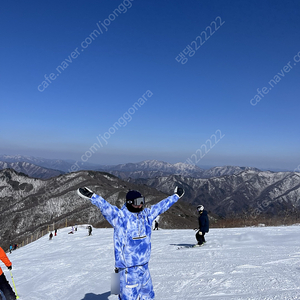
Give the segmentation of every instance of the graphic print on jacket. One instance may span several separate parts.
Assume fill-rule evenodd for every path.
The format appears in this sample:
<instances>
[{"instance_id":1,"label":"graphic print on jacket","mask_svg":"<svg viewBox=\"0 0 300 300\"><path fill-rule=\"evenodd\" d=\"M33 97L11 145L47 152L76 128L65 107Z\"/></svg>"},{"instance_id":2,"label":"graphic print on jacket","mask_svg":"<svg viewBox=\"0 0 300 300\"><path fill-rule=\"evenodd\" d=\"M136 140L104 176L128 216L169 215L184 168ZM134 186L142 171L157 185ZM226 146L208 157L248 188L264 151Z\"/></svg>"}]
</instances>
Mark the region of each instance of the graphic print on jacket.
<instances>
[{"instance_id":1,"label":"graphic print on jacket","mask_svg":"<svg viewBox=\"0 0 300 300\"><path fill-rule=\"evenodd\" d=\"M103 215L106 219L114 228L114 236L115 266L122 269L134 266L140 266L149 263L151 251L151 244L152 224L155 218L170 208L173 204L177 202L179 198L176 194L170 196L149 208L144 208L140 213L133 213L129 211L125 205L120 209L112 205L102 198L101 196L94 194L91 199L92 204L93 204L100 208Z\"/></svg>"}]
</instances>

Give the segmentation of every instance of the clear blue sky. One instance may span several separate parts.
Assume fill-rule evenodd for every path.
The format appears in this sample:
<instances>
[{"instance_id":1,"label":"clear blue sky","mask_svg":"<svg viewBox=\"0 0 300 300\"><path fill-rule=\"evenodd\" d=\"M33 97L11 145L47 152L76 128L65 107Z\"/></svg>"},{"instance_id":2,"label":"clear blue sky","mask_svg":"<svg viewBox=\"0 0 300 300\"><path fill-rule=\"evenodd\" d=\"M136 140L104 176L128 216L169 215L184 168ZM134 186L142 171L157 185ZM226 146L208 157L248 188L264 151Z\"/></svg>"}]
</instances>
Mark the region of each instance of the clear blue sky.
<instances>
[{"instance_id":1,"label":"clear blue sky","mask_svg":"<svg viewBox=\"0 0 300 300\"><path fill-rule=\"evenodd\" d=\"M261 0L241 1L234 0L144 1L113 0L93 1L4 1L1 5L0 19L1 55L0 81L1 86L0 154L17 154L66 159L103 164L114 164L154 159L172 163L189 161L201 166L214 166L231 165L293 170L300 165L300 26L300 1ZM189 46L196 51L184 64L174 59Z\"/></svg>"}]
</instances>

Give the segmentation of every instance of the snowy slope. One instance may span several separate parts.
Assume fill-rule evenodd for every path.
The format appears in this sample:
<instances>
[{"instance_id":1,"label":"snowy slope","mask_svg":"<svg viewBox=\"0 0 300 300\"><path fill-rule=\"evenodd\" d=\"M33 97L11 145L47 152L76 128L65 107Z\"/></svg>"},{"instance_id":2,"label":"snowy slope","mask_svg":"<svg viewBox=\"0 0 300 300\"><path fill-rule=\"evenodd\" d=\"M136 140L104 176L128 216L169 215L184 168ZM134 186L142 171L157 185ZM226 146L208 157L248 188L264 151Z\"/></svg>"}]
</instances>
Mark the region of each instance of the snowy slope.
<instances>
[{"instance_id":1,"label":"snowy slope","mask_svg":"<svg viewBox=\"0 0 300 300\"><path fill-rule=\"evenodd\" d=\"M201 248L177 248L183 245L190 245L195 242L193 230L165 230L153 231L152 238L152 253L151 260L149 265L156 295L156 299L167 300L203 299L216 300L222 300L253 299L257 300L300 299L300 226L282 227L239 228L229 229L211 229L206 237L207 243ZM15 251L9 255L13 265L13 274L20 300L116 300L118 296L110 295L110 275L114 268L113 245L113 229L93 229L93 236L87 236L87 230L84 226L80 226L75 234L68 234L70 228L58 230L58 236L49 241L47 235L37 241ZM10 279L10 274L4 266L6 277Z\"/></svg>"}]
</instances>

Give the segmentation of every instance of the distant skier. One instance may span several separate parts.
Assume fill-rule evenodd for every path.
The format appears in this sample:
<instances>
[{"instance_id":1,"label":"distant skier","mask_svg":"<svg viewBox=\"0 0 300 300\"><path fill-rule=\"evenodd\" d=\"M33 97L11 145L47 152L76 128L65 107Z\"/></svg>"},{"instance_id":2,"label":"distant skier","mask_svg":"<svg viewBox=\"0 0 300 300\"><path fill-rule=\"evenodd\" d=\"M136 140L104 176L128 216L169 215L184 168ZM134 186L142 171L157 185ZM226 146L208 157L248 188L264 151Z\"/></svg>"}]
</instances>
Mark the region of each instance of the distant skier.
<instances>
[{"instance_id":1,"label":"distant skier","mask_svg":"<svg viewBox=\"0 0 300 300\"><path fill-rule=\"evenodd\" d=\"M55 234L53 235L57 236L57 229L55 229Z\"/></svg>"},{"instance_id":2,"label":"distant skier","mask_svg":"<svg viewBox=\"0 0 300 300\"><path fill-rule=\"evenodd\" d=\"M89 189L85 187L77 189L78 194L82 197L89 200L100 209L103 215L106 219L114 228L114 241L115 263L116 271L120 276L120 290L119 299L124 300L131 300L135 299L148 300L154 299L155 295L150 274L148 267L148 263L150 259L151 249L151 237L153 220L159 215L166 211L184 195L184 189L176 187L174 195L170 196L149 208L144 208L145 203L145 199L140 192L132 190L126 194L126 202L121 209L110 204L100 196L96 194Z\"/></svg>"},{"instance_id":3,"label":"distant skier","mask_svg":"<svg viewBox=\"0 0 300 300\"><path fill-rule=\"evenodd\" d=\"M92 234L92 226L88 226L88 235L91 236Z\"/></svg>"},{"instance_id":4,"label":"distant skier","mask_svg":"<svg viewBox=\"0 0 300 300\"><path fill-rule=\"evenodd\" d=\"M0 289L4 295L6 299L7 300L15 300L16 298L16 296L12 289L3 272L1 268L0 269ZM11 262L8 258L6 254L2 248L0 246L0 259L6 266L10 271L12 268L12 264Z\"/></svg>"},{"instance_id":5,"label":"distant skier","mask_svg":"<svg viewBox=\"0 0 300 300\"><path fill-rule=\"evenodd\" d=\"M209 221L208 217L206 209L205 211L203 205L198 205L197 208L198 213L199 211L199 215L198 220L199 226L198 230L196 234L196 238L199 246L206 242L205 237L205 233L209 232Z\"/></svg>"},{"instance_id":6,"label":"distant skier","mask_svg":"<svg viewBox=\"0 0 300 300\"><path fill-rule=\"evenodd\" d=\"M155 222L154 230L158 230L158 223L156 219Z\"/></svg>"},{"instance_id":7,"label":"distant skier","mask_svg":"<svg viewBox=\"0 0 300 300\"><path fill-rule=\"evenodd\" d=\"M49 235L49 240L52 240L53 236L53 235L52 231Z\"/></svg>"}]
</instances>

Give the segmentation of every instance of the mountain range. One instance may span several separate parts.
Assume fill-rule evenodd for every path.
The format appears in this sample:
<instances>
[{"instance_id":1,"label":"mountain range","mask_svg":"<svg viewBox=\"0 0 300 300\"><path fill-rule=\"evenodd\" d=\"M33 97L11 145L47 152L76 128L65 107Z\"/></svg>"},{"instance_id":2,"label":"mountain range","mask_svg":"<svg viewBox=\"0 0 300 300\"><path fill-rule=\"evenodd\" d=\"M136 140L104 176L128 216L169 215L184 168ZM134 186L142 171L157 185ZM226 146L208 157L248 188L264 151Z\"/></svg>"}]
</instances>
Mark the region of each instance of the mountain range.
<instances>
[{"instance_id":1,"label":"mountain range","mask_svg":"<svg viewBox=\"0 0 300 300\"><path fill-rule=\"evenodd\" d=\"M25 163L29 164L24 169L26 175L26 169L30 170L33 167L30 165L38 166L47 169L59 171L65 173L71 172L72 166L76 163L77 170L92 170L102 167L96 164L92 164L82 161L78 162L71 160L51 159L47 159L38 157L18 155L0 155L0 162L5 163L3 162L10 163ZM46 172L42 170L43 175L40 177L38 172L36 172L34 177L39 178L43 178L42 176L45 176ZM4 168L0 166L0 170ZM50 173L48 177L50 179Z\"/></svg>"},{"instance_id":2,"label":"mountain range","mask_svg":"<svg viewBox=\"0 0 300 300\"><path fill-rule=\"evenodd\" d=\"M126 182L108 173L92 171L80 171L66 174L51 178L47 180L32 178L24 174L19 173L12 169L0 170L0 238L2 246L6 247L11 243L19 243L27 238L51 227L64 227L66 223L71 226L77 224L91 224L96 227L106 227L110 226L103 217L99 209L90 203L90 201L81 199L75 191L80 187L87 186L103 197L112 204L121 207L124 203L125 196L128 191L133 189L138 190L146 197L147 205L153 204L173 193L176 186L172 185L171 190L166 194L148 186ZM189 228L196 225L195 213L188 203L180 202L176 204L161 217L160 222L161 226L167 228Z\"/></svg>"},{"instance_id":3,"label":"mountain range","mask_svg":"<svg viewBox=\"0 0 300 300\"><path fill-rule=\"evenodd\" d=\"M225 175L230 175L237 174L243 171L252 170L258 172L261 171L257 168L245 167L227 166L219 167L214 167L207 170L201 168L195 165L183 163L172 164L155 160L148 160L137 163L132 163L122 164L114 166L108 166L99 170L104 170L113 174L120 178L125 179L131 178L135 179L144 178L150 178L161 177L171 175L181 175L185 177L202 178L206 178L217 177Z\"/></svg>"},{"instance_id":4,"label":"mountain range","mask_svg":"<svg viewBox=\"0 0 300 300\"><path fill-rule=\"evenodd\" d=\"M149 186L161 191L166 192L171 184L182 186L186 190L185 201L194 206L201 204L210 211L222 218L227 218L234 215L254 220L262 216L276 217L283 213L296 214L300 219L300 174L295 172L279 172L275 173L270 171L260 172L252 170L246 170L237 174L214 177L207 179L184 177L180 175L173 175L165 177L161 177L144 179L131 179L128 181Z\"/></svg>"},{"instance_id":5,"label":"mountain range","mask_svg":"<svg viewBox=\"0 0 300 300\"><path fill-rule=\"evenodd\" d=\"M252 225L261 222L267 223L271 220L283 223L300 221L300 173L292 172L279 172L261 171L254 168L229 166L223 167L217 167L205 170L195 166L181 163L175 164L150 160L134 164L132 163L113 166L92 166L97 170L79 170L75 172L65 172L61 169L72 166L72 162L46 160L33 158L22 161L23 157L5 157L5 163L3 155L0 160L0 193L0 238L3 243L8 243L14 240L20 241L32 234L40 231L53 224L60 226L67 221L70 225L86 223L98 227L109 226L98 209L86 201L80 199L76 193L76 189L81 186L88 186L105 198L111 203L119 207L123 205L126 193L130 189L137 189L146 197L148 206L172 194L176 185L181 186L186 190L183 198L160 217L160 226L164 228L193 228L197 226L197 213L195 207L201 203L208 210L212 226L229 226L226 220L236 220L238 225ZM54 165L56 169L47 168Z\"/></svg>"},{"instance_id":6,"label":"mountain range","mask_svg":"<svg viewBox=\"0 0 300 300\"><path fill-rule=\"evenodd\" d=\"M28 175L31 177L46 179L57 176L64 173L69 173L73 171L86 170L95 170L104 172L108 172L122 179L135 178L133 179L144 178L152 178L173 175L182 175L186 177L203 178L209 178L219 176L236 174L248 170L260 171L259 169L250 167L227 166L219 167L214 167L207 170L191 164L181 163L172 164L165 162L154 160L148 160L137 163L131 163L115 165L98 165L81 162L69 161L54 159L48 159L24 156L18 155L16 156L0 155L0 169L10 168Z\"/></svg>"},{"instance_id":7,"label":"mountain range","mask_svg":"<svg viewBox=\"0 0 300 300\"><path fill-rule=\"evenodd\" d=\"M47 179L49 178L58 176L64 173L63 171L42 167L28 162L10 162L0 161L0 170L11 168L18 172L23 173L31 177L43 179Z\"/></svg>"}]
</instances>

